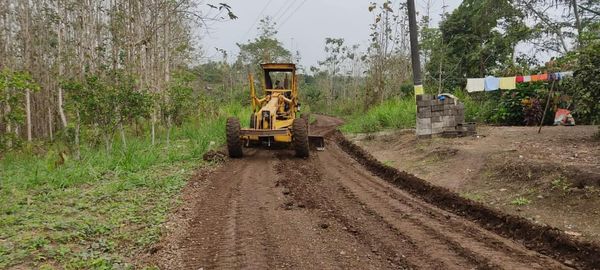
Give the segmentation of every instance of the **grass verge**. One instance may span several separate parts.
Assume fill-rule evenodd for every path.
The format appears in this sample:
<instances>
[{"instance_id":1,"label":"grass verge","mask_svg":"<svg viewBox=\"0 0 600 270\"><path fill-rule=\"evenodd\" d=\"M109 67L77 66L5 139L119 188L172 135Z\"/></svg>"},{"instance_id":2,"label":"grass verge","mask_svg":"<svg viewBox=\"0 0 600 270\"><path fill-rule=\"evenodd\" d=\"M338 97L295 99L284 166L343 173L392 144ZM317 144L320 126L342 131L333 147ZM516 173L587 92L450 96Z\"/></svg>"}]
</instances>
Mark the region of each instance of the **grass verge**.
<instances>
[{"instance_id":1,"label":"grass verge","mask_svg":"<svg viewBox=\"0 0 600 270\"><path fill-rule=\"evenodd\" d=\"M153 146L148 138L129 138L127 147L123 148L117 140L111 153L91 148L83 148L81 160L68 160L62 165L56 165L56 153L51 151L38 155L23 153L8 153L0 161L0 269L12 268L59 269L116 269L143 268L134 259L159 239L163 225L170 209L178 203L178 194L188 178L195 169L202 165L202 154L208 150L211 140L220 146L224 141L224 125L227 115L238 115L242 121L250 117L240 106L227 106L210 119L187 123L171 132L171 143L167 146L163 142Z\"/></svg>"},{"instance_id":2,"label":"grass verge","mask_svg":"<svg viewBox=\"0 0 600 270\"><path fill-rule=\"evenodd\" d=\"M371 108L365 113L357 113L350 116L346 117L346 123L341 128L342 131L348 133L367 133L380 131L386 129L413 128L415 127L416 115L416 109L415 102L413 97L407 97L399 99L391 99Z\"/></svg>"}]
</instances>

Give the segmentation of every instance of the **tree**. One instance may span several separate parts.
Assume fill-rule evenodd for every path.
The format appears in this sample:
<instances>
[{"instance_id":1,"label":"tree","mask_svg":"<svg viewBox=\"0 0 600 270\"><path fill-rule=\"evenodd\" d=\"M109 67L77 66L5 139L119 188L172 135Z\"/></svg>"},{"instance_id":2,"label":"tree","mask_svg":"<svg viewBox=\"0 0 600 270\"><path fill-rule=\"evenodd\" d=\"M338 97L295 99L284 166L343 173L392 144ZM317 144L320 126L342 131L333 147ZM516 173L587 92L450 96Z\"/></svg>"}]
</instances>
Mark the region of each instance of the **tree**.
<instances>
[{"instance_id":1,"label":"tree","mask_svg":"<svg viewBox=\"0 0 600 270\"><path fill-rule=\"evenodd\" d=\"M331 38L329 37L325 39L325 46L324 51L328 54L324 61L319 61L318 64L323 67L328 74L329 78L329 92L327 96L327 104L330 105L333 99L337 99L340 94L336 90L336 83L334 83L335 78L341 70L341 65L346 61L348 48L344 44L344 38Z\"/></svg>"},{"instance_id":2,"label":"tree","mask_svg":"<svg viewBox=\"0 0 600 270\"><path fill-rule=\"evenodd\" d=\"M522 40L527 39L530 32L524 23L524 15L510 4L508 0L497 1L493 0L466 0L440 24L441 40L428 41L427 46L438 44L445 44L443 53L433 54L426 67L429 77L446 78L445 83L450 87L463 86L466 77L484 77L489 74L502 73L503 69L514 66L514 56L516 45ZM436 32L427 34L434 34L426 38L436 38Z\"/></svg>"},{"instance_id":3,"label":"tree","mask_svg":"<svg viewBox=\"0 0 600 270\"><path fill-rule=\"evenodd\" d=\"M276 28L276 23L272 21L272 18L268 16L261 20L258 28L259 34L255 39L244 44L237 43L237 46L240 48L240 52L238 56L238 60L245 65L252 71L256 73L260 70L260 64L270 62L279 62L284 61L291 62L293 61L291 52L283 47L282 43L276 38L277 31Z\"/></svg>"},{"instance_id":4,"label":"tree","mask_svg":"<svg viewBox=\"0 0 600 270\"><path fill-rule=\"evenodd\" d=\"M572 93L575 104L575 112L577 116L582 122L587 123L596 124L600 123L600 81L597 80L600 78L600 69L598 68L600 65L600 42L596 41L581 49L577 57L577 66L575 74L575 85L573 88L574 93Z\"/></svg>"},{"instance_id":5,"label":"tree","mask_svg":"<svg viewBox=\"0 0 600 270\"><path fill-rule=\"evenodd\" d=\"M11 148L17 141L19 133L18 127L27 121L28 126L31 125L31 119L29 103L23 104L23 100L28 98L29 91L39 91L39 85L34 82L31 76L28 72L18 72L4 69L0 71L0 127L4 126L4 130L0 132L0 148ZM32 131L28 128L28 134ZM29 141L32 136L28 136Z\"/></svg>"},{"instance_id":6,"label":"tree","mask_svg":"<svg viewBox=\"0 0 600 270\"><path fill-rule=\"evenodd\" d=\"M577 47L584 47L590 42L599 39L597 25L600 14L600 1L596 0L518 0L514 2L532 24L533 34L530 40L537 49L541 51L547 51L556 53L563 55ZM596 29L596 35L588 35L594 28Z\"/></svg>"},{"instance_id":7,"label":"tree","mask_svg":"<svg viewBox=\"0 0 600 270\"><path fill-rule=\"evenodd\" d=\"M391 93L390 83L397 85L406 80L411 76L409 55L408 30L408 20L405 3L401 3L395 6L393 2L388 0L377 6L375 2L370 3L368 10L374 14L374 21L370 26L371 32L370 36L371 40L367 53L363 58L368 66L368 79L366 88L365 103L365 108L382 101L387 96Z\"/></svg>"},{"instance_id":8,"label":"tree","mask_svg":"<svg viewBox=\"0 0 600 270\"><path fill-rule=\"evenodd\" d=\"M174 74L172 81L171 81L167 91L163 97L161 105L163 118L167 124L167 144L170 144L170 134L173 123L180 126L183 122L185 117L191 115L198 106L198 102L193 95L194 93L191 84L194 79L194 74L181 70Z\"/></svg>"},{"instance_id":9,"label":"tree","mask_svg":"<svg viewBox=\"0 0 600 270\"><path fill-rule=\"evenodd\" d=\"M6 123L0 121L0 134L5 134L7 123L12 135L29 139L52 138L55 130L65 129L67 134L73 126L78 127L83 123L93 128L98 122L115 123L124 138L124 125L139 115L146 115L146 112L134 112L130 106L113 107L118 109L117 114L108 114L116 118L109 121L76 119L83 116L84 109L99 109L85 106L84 100L75 100L80 93L73 92L80 88L86 91L96 91L95 86L113 93L119 104L145 104L148 94L159 96L166 91L170 84L172 70L187 66L194 57L193 33L196 27L206 28L207 23L236 18L229 5L223 3L216 5L204 5L200 0L105 0L93 1L59 0L13 1L1 0L0 8L0 68L11 74L22 71L27 72L40 90L25 89L23 97L13 89L9 89L10 99L18 96L17 103L3 109L2 116L7 115L7 111L17 112L19 108L25 108L25 121ZM152 131L157 124L161 108L155 103L152 112ZM68 91L63 86L72 87ZM64 82L77 82L77 85Z\"/></svg>"}]
</instances>

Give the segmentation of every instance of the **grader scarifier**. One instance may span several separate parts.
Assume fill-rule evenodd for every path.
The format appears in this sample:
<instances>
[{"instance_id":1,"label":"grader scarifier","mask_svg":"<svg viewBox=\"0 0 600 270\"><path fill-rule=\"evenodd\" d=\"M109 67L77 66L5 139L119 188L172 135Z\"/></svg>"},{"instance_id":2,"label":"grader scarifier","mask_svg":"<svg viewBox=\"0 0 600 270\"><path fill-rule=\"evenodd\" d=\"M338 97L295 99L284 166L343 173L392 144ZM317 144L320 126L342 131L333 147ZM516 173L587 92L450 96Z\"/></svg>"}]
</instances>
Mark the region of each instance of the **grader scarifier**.
<instances>
[{"instance_id":1,"label":"grader scarifier","mask_svg":"<svg viewBox=\"0 0 600 270\"><path fill-rule=\"evenodd\" d=\"M230 157L239 158L243 156L243 146L257 145L270 146L274 144L286 144L292 147L298 157L308 157L311 144L319 150L324 150L324 140L322 136L309 135L309 117L300 117L300 105L298 97L298 82L295 65L290 63L269 63L261 65L264 76L262 80L263 98L256 97L253 74L249 74L252 113L249 128L241 128L239 119L232 117L227 119L226 131L228 152Z\"/></svg>"}]
</instances>

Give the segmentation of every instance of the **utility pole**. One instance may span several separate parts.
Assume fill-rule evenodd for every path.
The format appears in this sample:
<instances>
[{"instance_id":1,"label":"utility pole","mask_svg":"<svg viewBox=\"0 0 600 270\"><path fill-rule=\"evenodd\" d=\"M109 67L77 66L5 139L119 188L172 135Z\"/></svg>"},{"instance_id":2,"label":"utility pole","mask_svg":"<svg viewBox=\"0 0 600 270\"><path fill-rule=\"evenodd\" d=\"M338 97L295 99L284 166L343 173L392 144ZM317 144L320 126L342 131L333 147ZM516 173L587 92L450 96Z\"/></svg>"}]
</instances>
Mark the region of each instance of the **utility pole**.
<instances>
[{"instance_id":1,"label":"utility pole","mask_svg":"<svg viewBox=\"0 0 600 270\"><path fill-rule=\"evenodd\" d=\"M418 31L416 17L415 3L414 0L407 0L408 15L409 23L410 40L411 54L413 74L413 78L415 95L422 94L424 93L422 83L421 71L420 66L420 60L418 38Z\"/></svg>"}]
</instances>

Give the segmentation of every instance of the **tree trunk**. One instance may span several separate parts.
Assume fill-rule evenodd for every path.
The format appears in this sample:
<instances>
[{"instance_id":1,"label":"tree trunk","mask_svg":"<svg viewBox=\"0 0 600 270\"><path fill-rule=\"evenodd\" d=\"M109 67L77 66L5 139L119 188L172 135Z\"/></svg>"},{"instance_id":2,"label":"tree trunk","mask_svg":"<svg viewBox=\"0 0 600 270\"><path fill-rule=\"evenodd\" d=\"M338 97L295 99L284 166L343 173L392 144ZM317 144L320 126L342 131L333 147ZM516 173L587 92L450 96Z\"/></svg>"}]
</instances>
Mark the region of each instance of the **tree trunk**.
<instances>
[{"instance_id":1,"label":"tree trunk","mask_svg":"<svg viewBox=\"0 0 600 270\"><path fill-rule=\"evenodd\" d=\"M111 141L110 136L108 132L104 131L103 133L103 137L104 137L106 153L109 154L110 154L111 150Z\"/></svg>"},{"instance_id":2,"label":"tree trunk","mask_svg":"<svg viewBox=\"0 0 600 270\"><path fill-rule=\"evenodd\" d=\"M156 116L156 110L154 109L152 113L151 126L151 141L152 145L155 145L155 134Z\"/></svg>"},{"instance_id":3,"label":"tree trunk","mask_svg":"<svg viewBox=\"0 0 600 270\"><path fill-rule=\"evenodd\" d=\"M77 112L77 121L75 129L75 141L76 155L76 159L79 160L80 160L81 156L80 147L80 122L81 124L80 114L78 110Z\"/></svg>"},{"instance_id":4,"label":"tree trunk","mask_svg":"<svg viewBox=\"0 0 600 270\"><path fill-rule=\"evenodd\" d=\"M67 19L66 18L66 12L63 13L60 5L61 1L58 1L58 12L63 14L60 16L59 25L58 38L57 36L58 42L58 51L57 56L58 54L59 61L57 61L58 67L58 79L63 79L64 73L64 64L61 60L63 48L63 37L65 33L64 24L63 20ZM68 125L65 113L63 107L63 90L59 83L58 85L58 110L61 121L64 129ZM66 10L66 8L63 9Z\"/></svg>"},{"instance_id":5,"label":"tree trunk","mask_svg":"<svg viewBox=\"0 0 600 270\"><path fill-rule=\"evenodd\" d=\"M48 112L48 121L49 135L50 141L53 141L53 123L52 112L50 107L47 108Z\"/></svg>"},{"instance_id":6,"label":"tree trunk","mask_svg":"<svg viewBox=\"0 0 600 270\"><path fill-rule=\"evenodd\" d=\"M575 19L576 26L578 33L577 35L578 45L580 48L582 45L582 27L579 15L578 8L577 0L571 0L574 15Z\"/></svg>"},{"instance_id":7,"label":"tree trunk","mask_svg":"<svg viewBox=\"0 0 600 270\"><path fill-rule=\"evenodd\" d=\"M168 115L167 120L167 135L166 137L167 147L170 147L170 136L172 124L170 115L169 117Z\"/></svg>"},{"instance_id":8,"label":"tree trunk","mask_svg":"<svg viewBox=\"0 0 600 270\"><path fill-rule=\"evenodd\" d=\"M125 131L122 123L120 123L119 126L120 133L121 137L124 150L127 148L126 137L125 135Z\"/></svg>"},{"instance_id":9,"label":"tree trunk","mask_svg":"<svg viewBox=\"0 0 600 270\"><path fill-rule=\"evenodd\" d=\"M31 105L31 99L30 90L28 89L26 89L26 108L27 128L27 138L28 142L31 142L32 140L32 128Z\"/></svg>"}]
</instances>

